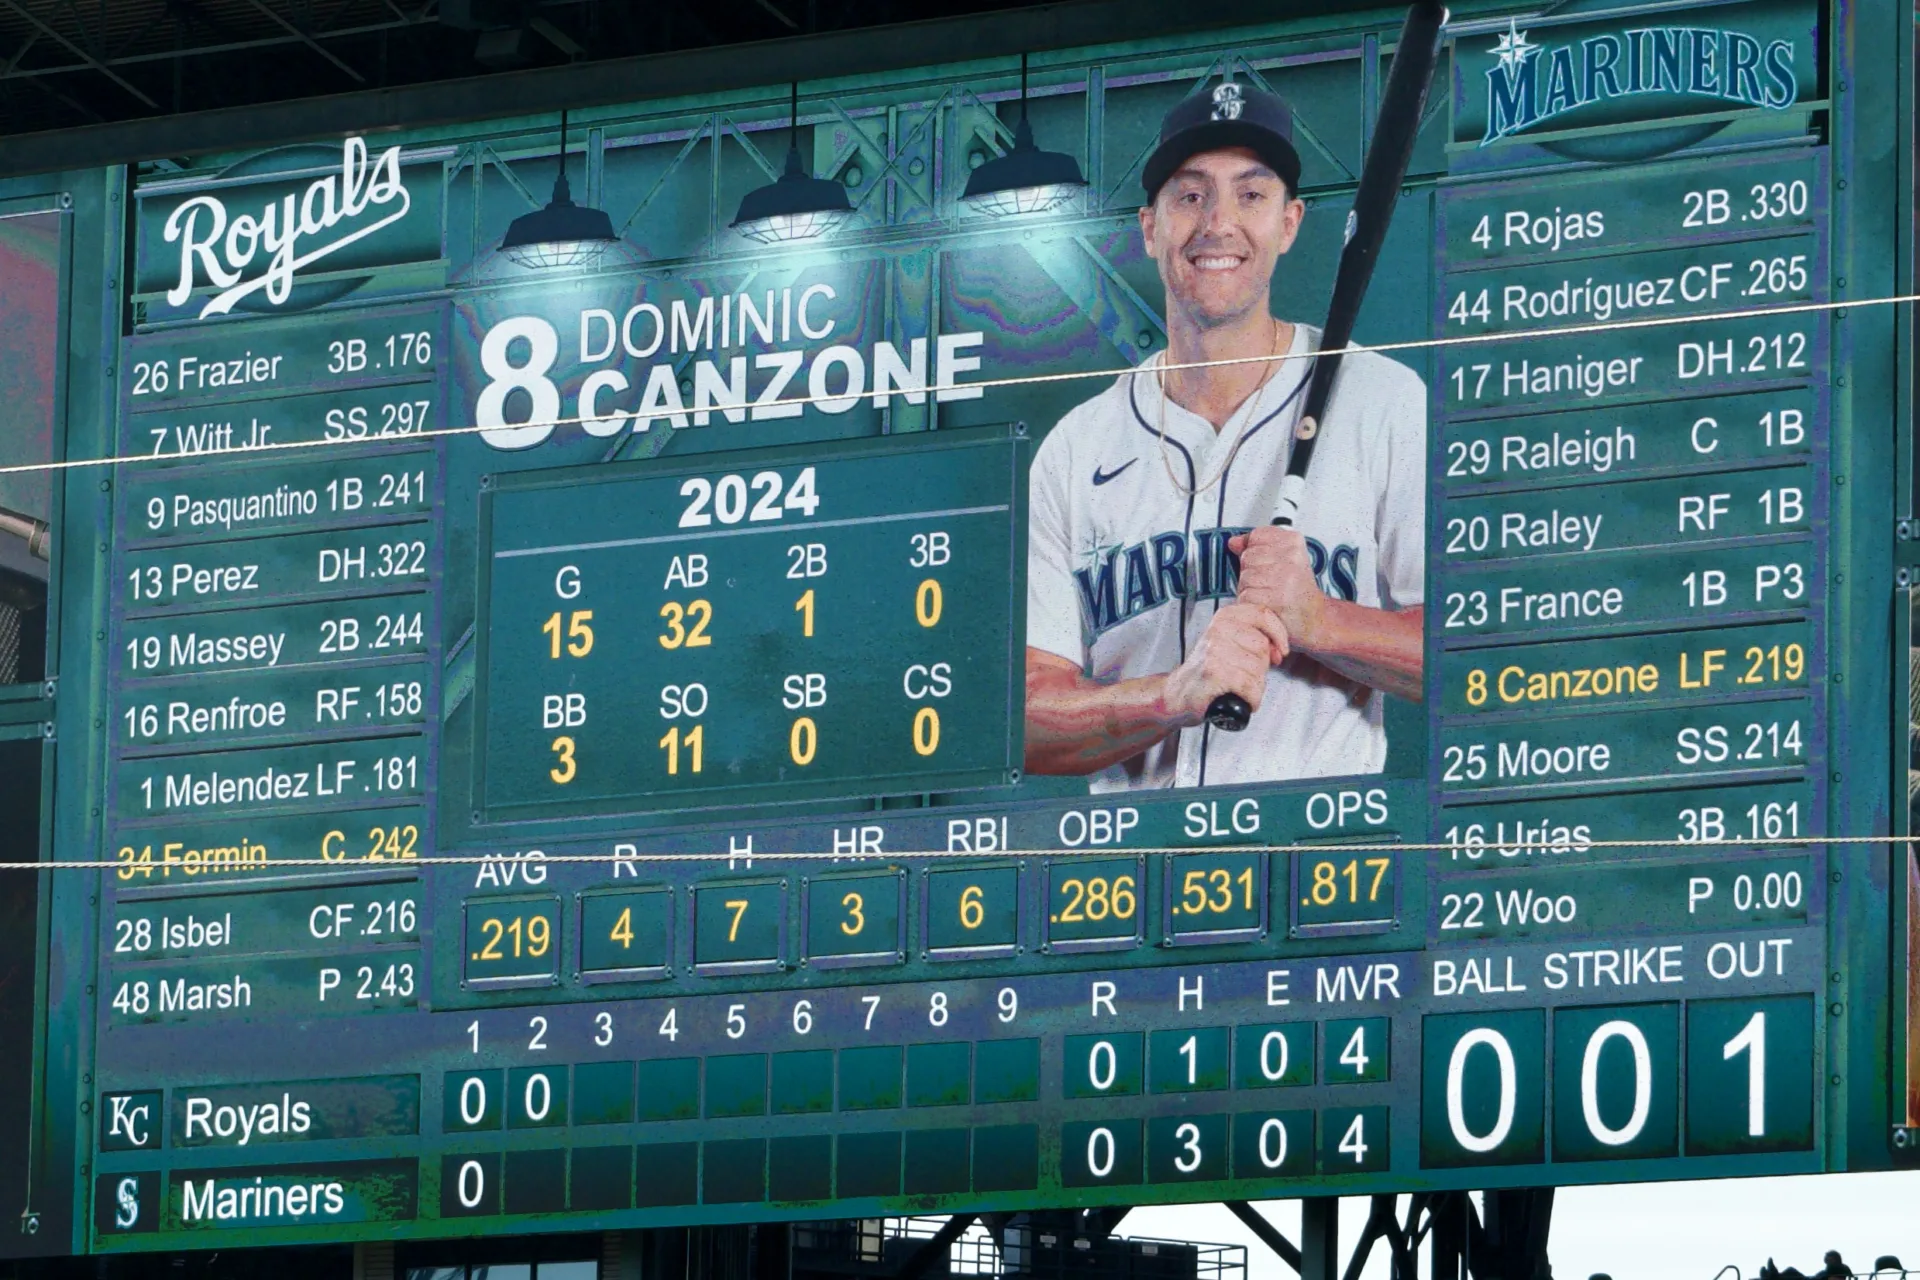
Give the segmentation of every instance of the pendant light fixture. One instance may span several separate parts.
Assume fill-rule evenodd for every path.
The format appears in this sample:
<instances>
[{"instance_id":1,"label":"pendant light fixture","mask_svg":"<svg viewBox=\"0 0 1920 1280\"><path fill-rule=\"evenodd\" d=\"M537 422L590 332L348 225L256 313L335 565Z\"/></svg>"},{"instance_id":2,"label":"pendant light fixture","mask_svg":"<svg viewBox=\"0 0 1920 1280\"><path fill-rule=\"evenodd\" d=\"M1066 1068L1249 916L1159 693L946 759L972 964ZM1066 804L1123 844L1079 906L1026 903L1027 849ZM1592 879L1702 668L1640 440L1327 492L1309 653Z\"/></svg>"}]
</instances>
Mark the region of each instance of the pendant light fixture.
<instances>
[{"instance_id":1,"label":"pendant light fixture","mask_svg":"<svg viewBox=\"0 0 1920 1280\"><path fill-rule=\"evenodd\" d=\"M1027 55L1022 54L1020 116L1015 128L1013 146L1005 155L989 160L971 173L962 201L983 214L999 217L1052 211L1062 206L1087 185L1076 160L1068 154L1040 150L1035 144L1027 113Z\"/></svg>"},{"instance_id":2,"label":"pendant light fixture","mask_svg":"<svg viewBox=\"0 0 1920 1280\"><path fill-rule=\"evenodd\" d=\"M797 143L797 82L792 86L790 101L790 144L783 173L777 180L748 192L741 201L732 227L743 236L761 243L780 243L813 240L830 234L854 217L844 186L834 180L817 178L803 166Z\"/></svg>"},{"instance_id":3,"label":"pendant light fixture","mask_svg":"<svg viewBox=\"0 0 1920 1280\"><path fill-rule=\"evenodd\" d=\"M549 205L517 218L511 224L499 248L514 262L527 268L552 269L586 266L596 262L618 239L607 213L599 209L573 204L567 174L567 112L562 111L559 170Z\"/></svg>"}]
</instances>

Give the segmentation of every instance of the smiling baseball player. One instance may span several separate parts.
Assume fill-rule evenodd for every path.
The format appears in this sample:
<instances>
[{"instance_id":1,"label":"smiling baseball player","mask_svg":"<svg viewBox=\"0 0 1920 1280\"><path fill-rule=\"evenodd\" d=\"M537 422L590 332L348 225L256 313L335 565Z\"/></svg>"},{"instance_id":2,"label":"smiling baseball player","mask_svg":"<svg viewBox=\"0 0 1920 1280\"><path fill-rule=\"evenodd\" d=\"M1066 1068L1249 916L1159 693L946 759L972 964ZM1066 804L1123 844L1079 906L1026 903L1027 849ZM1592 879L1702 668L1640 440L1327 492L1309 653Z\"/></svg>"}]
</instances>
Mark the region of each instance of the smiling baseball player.
<instances>
[{"instance_id":1,"label":"smiling baseball player","mask_svg":"<svg viewBox=\"0 0 1920 1280\"><path fill-rule=\"evenodd\" d=\"M1296 529L1270 527L1318 331L1271 315L1271 282L1278 259L1292 248L1306 210L1296 195L1301 166L1283 99L1229 80L1172 108L1143 172L1142 236L1164 283L1169 347L1063 418L1039 447L1031 471L1025 768L1031 773L1089 775L1091 790L1218 784L1379 772L1386 754L1382 691L1417 700L1422 693L1426 388L1407 367L1368 352L1348 355L1336 382ZM1255 710L1245 733L1223 733L1203 723L1207 705L1221 692L1239 693ZM1162 372L1163 364L1229 360L1243 362Z\"/></svg>"}]
</instances>

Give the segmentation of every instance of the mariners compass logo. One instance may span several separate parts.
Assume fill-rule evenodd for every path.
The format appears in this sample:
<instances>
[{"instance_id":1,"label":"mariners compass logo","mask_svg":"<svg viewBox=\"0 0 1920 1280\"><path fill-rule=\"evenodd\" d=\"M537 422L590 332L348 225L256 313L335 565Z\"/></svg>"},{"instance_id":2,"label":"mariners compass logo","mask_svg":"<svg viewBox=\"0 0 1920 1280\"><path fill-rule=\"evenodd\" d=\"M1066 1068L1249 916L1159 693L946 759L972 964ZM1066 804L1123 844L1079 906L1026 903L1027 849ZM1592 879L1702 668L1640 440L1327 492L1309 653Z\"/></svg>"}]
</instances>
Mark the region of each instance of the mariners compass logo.
<instances>
[{"instance_id":1,"label":"mariners compass logo","mask_svg":"<svg viewBox=\"0 0 1920 1280\"><path fill-rule=\"evenodd\" d=\"M130 1230L138 1224L141 1214L141 1204L139 1194L139 1179L127 1175L119 1180L115 1193L116 1199L114 1225L121 1230Z\"/></svg>"},{"instance_id":2,"label":"mariners compass logo","mask_svg":"<svg viewBox=\"0 0 1920 1280\"><path fill-rule=\"evenodd\" d=\"M1210 118L1214 121L1231 121L1240 119L1245 103L1241 84L1230 80L1224 82L1215 88L1212 94L1213 107Z\"/></svg>"},{"instance_id":3,"label":"mariners compass logo","mask_svg":"<svg viewBox=\"0 0 1920 1280\"><path fill-rule=\"evenodd\" d=\"M1511 18L1507 32L1499 33L1492 49L1493 65L1487 69L1488 101L1486 131L1479 145L1485 146L1586 106L1641 95L1664 94L1712 98L1743 106L1783 110L1798 98L1794 45L1783 38L1765 42L1745 32L1701 27L1653 26L1599 34L1558 46L1534 44Z\"/></svg>"}]
</instances>

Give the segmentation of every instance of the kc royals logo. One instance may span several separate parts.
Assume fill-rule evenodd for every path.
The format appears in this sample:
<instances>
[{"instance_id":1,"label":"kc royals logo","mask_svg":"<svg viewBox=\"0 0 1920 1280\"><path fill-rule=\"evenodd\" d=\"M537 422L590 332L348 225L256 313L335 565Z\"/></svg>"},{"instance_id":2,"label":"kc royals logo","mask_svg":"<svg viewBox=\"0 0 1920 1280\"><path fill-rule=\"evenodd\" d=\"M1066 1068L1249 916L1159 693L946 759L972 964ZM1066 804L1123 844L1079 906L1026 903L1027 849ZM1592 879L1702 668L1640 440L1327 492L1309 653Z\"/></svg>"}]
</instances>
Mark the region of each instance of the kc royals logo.
<instances>
[{"instance_id":1,"label":"kc royals logo","mask_svg":"<svg viewBox=\"0 0 1920 1280\"><path fill-rule=\"evenodd\" d=\"M162 1097L159 1091L104 1094L101 1099L102 1127L100 1137L100 1149L110 1151L153 1149L158 1147L160 1134L158 1122Z\"/></svg>"},{"instance_id":2,"label":"kc royals logo","mask_svg":"<svg viewBox=\"0 0 1920 1280\"><path fill-rule=\"evenodd\" d=\"M1531 128L1581 107L1620 98L1661 93L1709 98L1783 111L1797 100L1794 45L1785 39L1766 42L1740 31L1699 27L1657 26L1605 33L1555 47L1532 44L1511 18L1508 32L1499 35L1492 50L1496 63L1488 69L1488 119L1481 147Z\"/></svg>"},{"instance_id":3,"label":"kc royals logo","mask_svg":"<svg viewBox=\"0 0 1920 1280\"><path fill-rule=\"evenodd\" d=\"M152 1145L151 1117L152 1105L136 1101L137 1095L122 1095L109 1096L109 1139L121 1139L127 1148L143 1148Z\"/></svg>"},{"instance_id":4,"label":"kc royals logo","mask_svg":"<svg viewBox=\"0 0 1920 1280\"><path fill-rule=\"evenodd\" d=\"M1238 82L1226 81L1215 88L1212 95L1213 106L1210 119L1214 121L1234 121L1240 118L1245 106L1242 87Z\"/></svg>"}]
</instances>

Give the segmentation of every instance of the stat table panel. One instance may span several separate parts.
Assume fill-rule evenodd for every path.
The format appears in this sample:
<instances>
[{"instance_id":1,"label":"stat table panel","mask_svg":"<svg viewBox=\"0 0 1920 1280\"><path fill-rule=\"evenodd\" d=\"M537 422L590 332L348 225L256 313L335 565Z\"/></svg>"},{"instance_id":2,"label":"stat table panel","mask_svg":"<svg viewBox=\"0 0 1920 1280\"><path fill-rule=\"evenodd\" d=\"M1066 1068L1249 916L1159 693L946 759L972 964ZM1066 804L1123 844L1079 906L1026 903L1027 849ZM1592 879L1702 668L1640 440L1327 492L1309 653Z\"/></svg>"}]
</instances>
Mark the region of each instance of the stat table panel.
<instances>
[{"instance_id":1,"label":"stat table panel","mask_svg":"<svg viewBox=\"0 0 1920 1280\"><path fill-rule=\"evenodd\" d=\"M484 754L475 798L487 819L714 807L746 796L807 798L1004 783L1018 767L1015 621L1023 603L1015 587L1024 566L1023 436L991 429L916 440L734 455L693 466L503 477L488 489L481 511L486 558L481 653ZM636 726L652 726L646 750L631 741Z\"/></svg>"}]
</instances>

